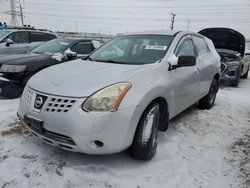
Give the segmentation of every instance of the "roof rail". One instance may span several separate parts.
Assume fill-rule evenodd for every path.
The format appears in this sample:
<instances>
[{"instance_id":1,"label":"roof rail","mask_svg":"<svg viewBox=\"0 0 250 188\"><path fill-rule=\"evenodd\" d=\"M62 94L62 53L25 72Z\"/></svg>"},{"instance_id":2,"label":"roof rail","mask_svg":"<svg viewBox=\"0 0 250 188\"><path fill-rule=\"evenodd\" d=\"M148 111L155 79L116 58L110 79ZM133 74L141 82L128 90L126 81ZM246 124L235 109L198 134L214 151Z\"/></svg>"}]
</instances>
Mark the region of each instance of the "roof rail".
<instances>
[{"instance_id":1,"label":"roof rail","mask_svg":"<svg viewBox=\"0 0 250 188\"><path fill-rule=\"evenodd\" d=\"M6 22L2 23L1 21L0 23L0 29L11 29L26 30L31 30L40 31L54 33L53 31L45 29L38 29L34 27L29 25L19 26L11 26L6 24Z\"/></svg>"}]
</instances>

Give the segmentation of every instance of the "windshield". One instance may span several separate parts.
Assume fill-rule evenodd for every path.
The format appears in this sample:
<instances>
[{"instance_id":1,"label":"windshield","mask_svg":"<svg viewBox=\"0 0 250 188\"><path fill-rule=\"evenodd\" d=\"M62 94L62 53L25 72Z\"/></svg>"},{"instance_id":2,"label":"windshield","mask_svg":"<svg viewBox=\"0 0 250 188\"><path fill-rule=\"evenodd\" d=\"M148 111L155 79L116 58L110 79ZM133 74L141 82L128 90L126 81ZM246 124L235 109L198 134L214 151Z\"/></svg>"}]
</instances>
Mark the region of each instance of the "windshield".
<instances>
[{"instance_id":1,"label":"windshield","mask_svg":"<svg viewBox=\"0 0 250 188\"><path fill-rule=\"evenodd\" d=\"M9 33L10 33L10 31L2 30L0 30L0 39L1 39Z\"/></svg>"},{"instance_id":2,"label":"windshield","mask_svg":"<svg viewBox=\"0 0 250 188\"><path fill-rule=\"evenodd\" d=\"M56 53L60 53L64 51L69 48L72 42L71 40L63 39L56 39L49 41L37 47L30 52L34 53L43 54L52 55Z\"/></svg>"},{"instance_id":3,"label":"windshield","mask_svg":"<svg viewBox=\"0 0 250 188\"><path fill-rule=\"evenodd\" d=\"M154 63L164 57L174 37L165 35L133 35L131 36L126 36L118 37L109 42L100 48L92 54L89 58L94 61L102 62L132 64L147 64Z\"/></svg>"}]
</instances>

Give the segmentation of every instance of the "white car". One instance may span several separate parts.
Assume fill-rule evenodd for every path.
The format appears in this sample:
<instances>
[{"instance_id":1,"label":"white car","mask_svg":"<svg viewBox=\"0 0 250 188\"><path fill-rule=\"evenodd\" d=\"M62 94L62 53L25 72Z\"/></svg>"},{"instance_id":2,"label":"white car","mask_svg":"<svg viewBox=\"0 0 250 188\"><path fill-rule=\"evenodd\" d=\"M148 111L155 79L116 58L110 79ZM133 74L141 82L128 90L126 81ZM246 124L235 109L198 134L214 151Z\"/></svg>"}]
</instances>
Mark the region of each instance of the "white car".
<instances>
[{"instance_id":1,"label":"white car","mask_svg":"<svg viewBox=\"0 0 250 188\"><path fill-rule=\"evenodd\" d=\"M169 120L199 100L200 108L209 109L213 106L218 89L220 72L220 57L216 52L211 41L203 36L196 33L184 32L162 31L157 32L149 32L127 35L115 38L98 49L84 60L77 60L47 68L38 73L29 80L21 98L18 115L23 124L35 135L52 145L68 150L90 154L108 154L123 151L129 147L133 157L142 160L149 160L155 155L157 146L157 131L167 131Z\"/></svg>"}]
</instances>

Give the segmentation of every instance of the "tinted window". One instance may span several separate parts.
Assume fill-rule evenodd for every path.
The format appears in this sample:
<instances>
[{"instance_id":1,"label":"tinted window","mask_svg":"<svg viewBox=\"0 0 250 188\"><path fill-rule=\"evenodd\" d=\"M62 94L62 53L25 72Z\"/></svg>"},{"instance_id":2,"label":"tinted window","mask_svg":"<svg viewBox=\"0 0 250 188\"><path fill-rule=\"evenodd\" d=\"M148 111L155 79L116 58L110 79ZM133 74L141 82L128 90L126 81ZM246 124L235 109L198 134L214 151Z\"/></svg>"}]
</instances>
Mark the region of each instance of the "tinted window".
<instances>
[{"instance_id":1,"label":"tinted window","mask_svg":"<svg viewBox=\"0 0 250 188\"><path fill-rule=\"evenodd\" d=\"M165 35L132 35L130 36L126 36L118 37L107 43L101 47L90 56L91 60L102 62L120 63L129 64L145 64L154 63L164 57L174 37Z\"/></svg>"},{"instance_id":2,"label":"tinted window","mask_svg":"<svg viewBox=\"0 0 250 188\"><path fill-rule=\"evenodd\" d=\"M31 32L30 35L30 42L37 42L48 41L47 36L46 38L46 34L42 33Z\"/></svg>"},{"instance_id":3,"label":"tinted window","mask_svg":"<svg viewBox=\"0 0 250 188\"><path fill-rule=\"evenodd\" d=\"M28 32L16 32L11 34L6 38L5 42L7 39L11 39L14 43L28 43Z\"/></svg>"},{"instance_id":4,"label":"tinted window","mask_svg":"<svg viewBox=\"0 0 250 188\"><path fill-rule=\"evenodd\" d=\"M199 56L209 53L208 47L205 41L204 40L204 39L197 37L193 37L194 43L197 50Z\"/></svg>"},{"instance_id":5,"label":"tinted window","mask_svg":"<svg viewBox=\"0 0 250 188\"><path fill-rule=\"evenodd\" d=\"M176 55L177 57L182 56L195 56L194 47L193 43L191 39L184 39L184 41L182 41L178 48Z\"/></svg>"},{"instance_id":6,"label":"tinted window","mask_svg":"<svg viewBox=\"0 0 250 188\"><path fill-rule=\"evenodd\" d=\"M88 42L81 42L77 44L72 47L71 46L71 51L76 52L78 54L89 54L93 51L93 47L92 43Z\"/></svg>"},{"instance_id":7,"label":"tinted window","mask_svg":"<svg viewBox=\"0 0 250 188\"><path fill-rule=\"evenodd\" d=\"M49 41L50 40L57 38L55 35L50 34L46 34L46 35Z\"/></svg>"},{"instance_id":8,"label":"tinted window","mask_svg":"<svg viewBox=\"0 0 250 188\"><path fill-rule=\"evenodd\" d=\"M65 39L53 39L55 40L51 40L47 42L46 42L32 50L31 52L36 53L42 54L46 54L51 55L57 53L61 53L70 47L73 41Z\"/></svg>"}]
</instances>

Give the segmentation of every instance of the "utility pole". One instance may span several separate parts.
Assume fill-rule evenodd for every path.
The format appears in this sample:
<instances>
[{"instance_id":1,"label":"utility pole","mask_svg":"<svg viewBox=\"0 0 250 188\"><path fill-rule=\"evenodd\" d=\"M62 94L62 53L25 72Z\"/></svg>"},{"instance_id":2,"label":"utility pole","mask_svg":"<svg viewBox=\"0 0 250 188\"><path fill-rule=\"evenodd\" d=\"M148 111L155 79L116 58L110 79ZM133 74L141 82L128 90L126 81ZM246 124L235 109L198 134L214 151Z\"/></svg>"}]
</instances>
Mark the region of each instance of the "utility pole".
<instances>
[{"instance_id":1,"label":"utility pole","mask_svg":"<svg viewBox=\"0 0 250 188\"><path fill-rule=\"evenodd\" d=\"M170 29L173 30L174 29L174 25L175 19L176 14L172 13L170 14L172 15Z\"/></svg>"},{"instance_id":2,"label":"utility pole","mask_svg":"<svg viewBox=\"0 0 250 188\"><path fill-rule=\"evenodd\" d=\"M18 24L17 19L16 4L16 0L10 0L10 9L11 21L11 25L16 26L17 26L17 22Z\"/></svg>"},{"instance_id":3,"label":"utility pole","mask_svg":"<svg viewBox=\"0 0 250 188\"><path fill-rule=\"evenodd\" d=\"M188 20L187 28L187 32L188 30L189 32L190 20Z\"/></svg>"},{"instance_id":4,"label":"utility pole","mask_svg":"<svg viewBox=\"0 0 250 188\"><path fill-rule=\"evenodd\" d=\"M24 22L23 15L23 11L21 3L20 4L20 17L21 15L22 28L24 26Z\"/></svg>"},{"instance_id":5,"label":"utility pole","mask_svg":"<svg viewBox=\"0 0 250 188\"><path fill-rule=\"evenodd\" d=\"M78 31L78 22L76 20L75 22L76 34Z\"/></svg>"}]
</instances>

